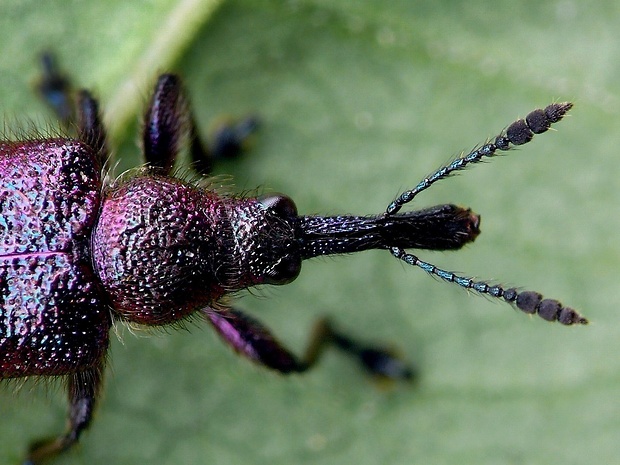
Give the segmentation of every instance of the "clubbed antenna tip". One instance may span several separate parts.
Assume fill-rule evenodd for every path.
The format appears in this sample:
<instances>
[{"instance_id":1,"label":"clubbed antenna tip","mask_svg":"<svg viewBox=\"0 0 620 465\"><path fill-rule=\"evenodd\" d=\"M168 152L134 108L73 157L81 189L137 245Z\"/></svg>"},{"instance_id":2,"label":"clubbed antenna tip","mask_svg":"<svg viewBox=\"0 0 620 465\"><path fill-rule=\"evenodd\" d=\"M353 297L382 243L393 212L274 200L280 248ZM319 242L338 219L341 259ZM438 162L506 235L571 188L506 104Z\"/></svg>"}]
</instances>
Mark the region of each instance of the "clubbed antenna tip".
<instances>
[{"instance_id":1,"label":"clubbed antenna tip","mask_svg":"<svg viewBox=\"0 0 620 465\"><path fill-rule=\"evenodd\" d=\"M564 325L582 324L584 325L589 323L589 321L572 308L563 306L560 302L554 299L543 299L542 294L532 291L524 291L519 293L515 288L504 290L503 295L504 300L514 304L517 308L526 313L531 314L537 313L540 317L548 321L557 321Z\"/></svg>"},{"instance_id":2,"label":"clubbed antenna tip","mask_svg":"<svg viewBox=\"0 0 620 465\"><path fill-rule=\"evenodd\" d=\"M558 103L549 105L546 109L546 113L551 122L555 123L561 120L566 113L573 107L573 102L562 102Z\"/></svg>"},{"instance_id":3,"label":"clubbed antenna tip","mask_svg":"<svg viewBox=\"0 0 620 465\"><path fill-rule=\"evenodd\" d=\"M531 141L534 135L544 133L550 128L551 124L559 122L572 107L573 103L568 102L549 104L546 108L534 110L527 115L525 119L520 119L511 124L506 131L506 136L508 140L512 145L517 146L525 144Z\"/></svg>"}]
</instances>

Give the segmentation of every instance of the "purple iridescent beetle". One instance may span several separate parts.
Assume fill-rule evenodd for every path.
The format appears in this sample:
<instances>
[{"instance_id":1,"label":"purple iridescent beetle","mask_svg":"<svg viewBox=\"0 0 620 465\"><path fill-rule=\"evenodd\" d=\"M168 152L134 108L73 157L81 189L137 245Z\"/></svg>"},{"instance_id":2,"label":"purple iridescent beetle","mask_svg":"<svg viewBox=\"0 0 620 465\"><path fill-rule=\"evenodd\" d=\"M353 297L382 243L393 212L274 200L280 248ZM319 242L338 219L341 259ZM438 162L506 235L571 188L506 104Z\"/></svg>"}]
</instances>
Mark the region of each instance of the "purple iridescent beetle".
<instances>
[{"instance_id":1,"label":"purple iridescent beetle","mask_svg":"<svg viewBox=\"0 0 620 465\"><path fill-rule=\"evenodd\" d=\"M55 438L34 442L24 463L36 465L70 448L89 424L100 391L111 325L114 320L157 326L171 324L198 313L211 324L226 343L251 360L282 373L302 372L313 366L329 343L356 357L370 373L392 379L410 379L413 371L387 349L363 344L336 330L326 319L318 322L305 355L299 359L278 343L266 327L226 304L224 297L240 290L263 284L288 284L298 276L303 260L322 255L348 253L371 249L386 249L396 257L435 276L487 296L502 299L525 312L567 325L588 323L576 311L535 292L508 289L443 271L405 251L409 249L456 250L478 236L480 217L462 206L444 205L400 214L400 208L435 182L514 145L523 145L561 119L572 105L558 102L515 122L494 139L445 166L393 201L382 214L371 216L300 216L291 198L278 194L255 198L228 196L172 176L172 167L183 143L197 133L177 75L161 75L144 118L143 147L146 165L114 181L104 183L103 169L109 156L96 102L87 91L80 92L77 105L77 137L0 142L0 379L57 375L65 378L69 400L68 431ZM196 137L191 138L191 153L196 165L209 168L212 156L234 151L257 124L251 118L218 134L215 148L205 148ZM62 118L69 119L67 83L46 58L46 75L40 88Z\"/></svg>"}]
</instances>

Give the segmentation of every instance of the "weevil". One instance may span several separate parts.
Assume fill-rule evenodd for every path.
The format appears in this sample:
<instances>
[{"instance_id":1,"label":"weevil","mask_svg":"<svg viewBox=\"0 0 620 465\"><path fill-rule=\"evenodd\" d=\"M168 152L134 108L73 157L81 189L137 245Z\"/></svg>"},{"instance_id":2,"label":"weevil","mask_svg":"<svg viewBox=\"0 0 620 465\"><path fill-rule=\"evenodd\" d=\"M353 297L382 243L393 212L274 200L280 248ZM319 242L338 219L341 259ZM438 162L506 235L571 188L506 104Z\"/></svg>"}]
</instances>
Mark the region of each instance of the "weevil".
<instances>
[{"instance_id":1,"label":"weevil","mask_svg":"<svg viewBox=\"0 0 620 465\"><path fill-rule=\"evenodd\" d=\"M251 118L218 136L215 150L201 143L179 76L165 73L158 80L144 116L142 143L145 165L115 179L105 175L109 154L97 102L88 91L79 91L75 114L76 136L0 142L0 378L64 377L69 402L68 429L57 437L33 442L24 464L34 465L53 458L72 447L89 424L100 393L111 326L116 321L153 326L172 325L193 316L200 316L240 355L283 374L304 372L315 365L325 347L332 344L356 358L370 373L393 379L409 379L413 371L388 349L360 342L336 329L326 318L318 323L304 356L297 357L279 343L266 326L229 305L230 295L255 286L288 284L298 277L303 261L318 256L384 249L397 258L432 275L482 295L502 300L525 312L567 325L588 323L576 310L531 291L523 291L454 274L423 261L407 249L456 250L473 241L479 235L480 217L469 209L450 204L401 213L401 209L429 186L469 166L526 143L561 120L573 105L555 102L512 123L496 137L439 169L391 202L383 213L370 216L300 216L294 202L286 195L272 194L254 197L226 195L202 183L175 178L173 166L184 143L188 141L193 162L209 173L214 154L235 150L257 125ZM47 58L41 90L62 119L68 120L69 85Z\"/></svg>"}]
</instances>

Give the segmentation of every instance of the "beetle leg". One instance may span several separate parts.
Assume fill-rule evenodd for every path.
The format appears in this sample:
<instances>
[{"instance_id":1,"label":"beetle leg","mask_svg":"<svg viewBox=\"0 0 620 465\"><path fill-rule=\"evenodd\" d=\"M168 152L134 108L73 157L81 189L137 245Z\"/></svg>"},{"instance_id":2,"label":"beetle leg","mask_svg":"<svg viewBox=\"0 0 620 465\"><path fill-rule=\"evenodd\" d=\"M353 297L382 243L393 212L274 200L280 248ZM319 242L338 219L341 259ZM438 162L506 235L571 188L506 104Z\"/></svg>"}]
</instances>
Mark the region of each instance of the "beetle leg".
<instances>
[{"instance_id":1,"label":"beetle leg","mask_svg":"<svg viewBox=\"0 0 620 465\"><path fill-rule=\"evenodd\" d=\"M143 151L146 162L152 166L161 169L165 175L170 173L187 134L195 135L196 133L187 102L183 94L181 79L175 74L164 74L159 77L144 118L144 125L142 137Z\"/></svg>"},{"instance_id":2,"label":"beetle leg","mask_svg":"<svg viewBox=\"0 0 620 465\"><path fill-rule=\"evenodd\" d=\"M258 119L253 115L239 121L227 121L218 125L211 135L211 142L208 146L202 143L198 133L194 116L185 97L181 80L176 74L164 74L159 77L144 119L143 142L144 152L147 163L162 170L166 174L170 174L185 138L189 137L191 158L193 167L202 174L211 174L214 159L234 157L244 150L248 140L258 127Z\"/></svg>"},{"instance_id":3,"label":"beetle leg","mask_svg":"<svg viewBox=\"0 0 620 465\"><path fill-rule=\"evenodd\" d=\"M103 372L103 360L94 367L68 376L67 388L69 400L68 428L66 433L56 438L39 441L32 444L27 458L23 465L35 465L52 458L65 451L75 444L84 430L88 427L91 420L102 382Z\"/></svg>"},{"instance_id":4,"label":"beetle leg","mask_svg":"<svg viewBox=\"0 0 620 465\"><path fill-rule=\"evenodd\" d=\"M413 371L389 349L360 343L336 330L327 319L321 319L316 325L303 358L299 359L277 341L268 329L259 322L235 309L216 310L208 307L204 313L209 322L214 326L218 333L235 351L257 363L285 374L307 371L317 363L327 345L333 345L357 359L369 373L380 378L410 380L413 376Z\"/></svg>"},{"instance_id":5,"label":"beetle leg","mask_svg":"<svg viewBox=\"0 0 620 465\"><path fill-rule=\"evenodd\" d=\"M72 96L73 91L70 79L59 71L55 58L51 52L44 52L41 56L43 74L36 87L43 100L49 105L60 120L65 129L71 129L73 122L77 123L78 138L93 148L96 153L101 166L106 162L107 156L105 129L101 120L97 102L88 91L83 90L78 93L77 100L77 105L74 105Z\"/></svg>"},{"instance_id":6,"label":"beetle leg","mask_svg":"<svg viewBox=\"0 0 620 465\"><path fill-rule=\"evenodd\" d=\"M77 114L77 122L79 134L79 139L88 144L97 154L98 161L102 167L107 160L108 154L106 143L106 132L100 116L97 100L86 90L82 90L78 93Z\"/></svg>"},{"instance_id":7,"label":"beetle leg","mask_svg":"<svg viewBox=\"0 0 620 465\"><path fill-rule=\"evenodd\" d=\"M247 150L252 137L261 125L258 117L254 115L249 115L239 120L225 118L217 121L209 135L209 147L210 157L214 159L235 158L243 152ZM199 162L195 158L194 162Z\"/></svg>"},{"instance_id":8,"label":"beetle leg","mask_svg":"<svg viewBox=\"0 0 620 465\"><path fill-rule=\"evenodd\" d=\"M74 108L71 96L71 85L69 79L59 71L53 54L49 52L45 52L41 55L42 77L36 85L36 88L44 101L51 107L63 124L64 126L68 126L73 119L73 112Z\"/></svg>"}]
</instances>

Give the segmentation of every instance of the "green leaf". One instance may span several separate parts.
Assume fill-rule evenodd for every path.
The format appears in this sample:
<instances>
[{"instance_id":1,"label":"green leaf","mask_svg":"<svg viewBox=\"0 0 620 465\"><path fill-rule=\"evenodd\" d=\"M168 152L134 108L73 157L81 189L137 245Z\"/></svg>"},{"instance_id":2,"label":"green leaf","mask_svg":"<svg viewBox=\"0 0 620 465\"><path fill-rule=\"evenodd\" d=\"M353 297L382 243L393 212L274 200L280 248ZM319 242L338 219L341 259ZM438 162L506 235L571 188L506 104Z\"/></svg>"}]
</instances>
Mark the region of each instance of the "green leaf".
<instances>
[{"instance_id":1,"label":"green leaf","mask_svg":"<svg viewBox=\"0 0 620 465\"><path fill-rule=\"evenodd\" d=\"M240 115L256 111L264 122L254 150L235 162L220 164L216 173L231 175L237 190L281 191L293 197L302 213L379 213L401 191L411 187L447 160L497 134L514 120L553 101L575 101L571 116L527 145L445 181L416 198L413 208L451 202L469 206L482 216L482 234L474 244L457 253L420 253L420 257L445 268L542 292L578 309L593 322L587 327L568 328L542 321L433 279L380 251L306 263L297 282L244 295L236 304L263 321L296 353L301 353L314 320L325 313L359 337L393 343L420 371L418 383L381 391L341 354L329 352L321 366L304 376L283 377L267 373L234 356L207 328L139 338L119 325L123 343L113 338L105 393L92 426L77 448L58 463L147 463L152 464L309 463L549 464L611 463L617 458L620 427L617 387L620 380L617 273L620 266L619 221L614 208L620 187L616 169L620 132L617 34L620 13L612 3L474 1L470 2L286 1L235 1L225 2L211 17L211 4L196 2L196 14L183 17L178 31L192 28L184 40L152 58L159 37L176 38L168 22L185 2L70 2L12 2L0 21L1 73L0 105L6 117L45 119L44 110L26 86L37 76L35 56L42 48L53 48L77 83L97 90L112 122L123 169L138 163L134 126L120 103L140 114L136 101L145 100L157 71L175 66L185 79L202 136L206 137L211 120L225 113ZM62 390L35 389L13 396L9 388L0 394L0 463L17 463L29 440L62 431L66 406ZM137 75L142 76L128 98L118 90Z\"/></svg>"}]
</instances>

